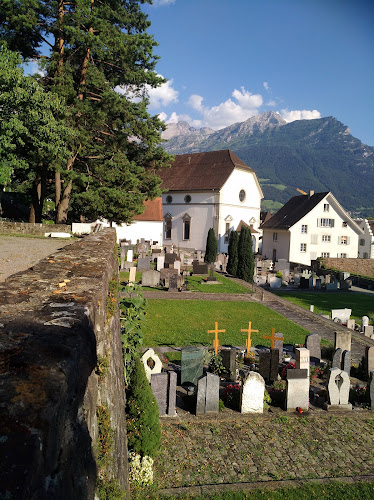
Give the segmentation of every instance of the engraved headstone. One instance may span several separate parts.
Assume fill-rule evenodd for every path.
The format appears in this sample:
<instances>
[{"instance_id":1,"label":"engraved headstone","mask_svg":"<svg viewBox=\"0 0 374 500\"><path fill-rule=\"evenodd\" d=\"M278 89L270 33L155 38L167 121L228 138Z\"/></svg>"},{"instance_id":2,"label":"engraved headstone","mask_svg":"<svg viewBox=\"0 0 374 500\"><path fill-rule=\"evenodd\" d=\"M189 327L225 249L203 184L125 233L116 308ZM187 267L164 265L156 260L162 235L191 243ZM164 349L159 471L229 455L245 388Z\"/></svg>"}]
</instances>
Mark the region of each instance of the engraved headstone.
<instances>
[{"instance_id":1,"label":"engraved headstone","mask_svg":"<svg viewBox=\"0 0 374 500\"><path fill-rule=\"evenodd\" d=\"M173 253L166 253L165 256L165 261L164 266L167 268L169 268L172 263L173 265L177 258L177 254Z\"/></svg>"},{"instance_id":2,"label":"engraved headstone","mask_svg":"<svg viewBox=\"0 0 374 500\"><path fill-rule=\"evenodd\" d=\"M279 350L271 348L270 351L260 351L259 356L259 372L264 379L268 382L272 382L277 379L278 375L279 363Z\"/></svg>"},{"instance_id":3,"label":"engraved headstone","mask_svg":"<svg viewBox=\"0 0 374 500\"><path fill-rule=\"evenodd\" d=\"M165 281L165 286L168 287L169 285L169 277L172 275L177 275L178 273L178 271L174 269L172 269L162 268L160 271L160 279L161 281Z\"/></svg>"},{"instance_id":4,"label":"engraved headstone","mask_svg":"<svg viewBox=\"0 0 374 500\"><path fill-rule=\"evenodd\" d=\"M349 351L344 351L342 354L342 367L341 365L342 370L343 370L350 375L351 367L351 352Z\"/></svg>"},{"instance_id":5,"label":"engraved headstone","mask_svg":"<svg viewBox=\"0 0 374 500\"><path fill-rule=\"evenodd\" d=\"M168 291L170 292L174 292L178 291L178 276L176 275L170 275L169 278L169 284Z\"/></svg>"},{"instance_id":6,"label":"engraved headstone","mask_svg":"<svg viewBox=\"0 0 374 500\"><path fill-rule=\"evenodd\" d=\"M156 287L159 285L160 281L160 273L159 271L147 270L148 271L143 271L142 276L142 286Z\"/></svg>"},{"instance_id":7,"label":"engraved headstone","mask_svg":"<svg viewBox=\"0 0 374 500\"><path fill-rule=\"evenodd\" d=\"M367 337L371 338L374 332L373 331L373 327L374 329L373 325L368 325L364 327L364 335Z\"/></svg>"},{"instance_id":8,"label":"engraved headstone","mask_svg":"<svg viewBox=\"0 0 374 500\"><path fill-rule=\"evenodd\" d=\"M321 355L321 338L319 334L311 334L306 336L305 343L306 347L309 351L310 355L310 361L314 363L320 363Z\"/></svg>"},{"instance_id":9,"label":"engraved headstone","mask_svg":"<svg viewBox=\"0 0 374 500\"><path fill-rule=\"evenodd\" d=\"M330 368L330 375L328 385L328 390L329 400L330 404L326 404L325 407L326 410L336 410L340 409L347 410L352 410L352 405L348 403L350 386L350 381L348 373L338 368Z\"/></svg>"},{"instance_id":10,"label":"engraved headstone","mask_svg":"<svg viewBox=\"0 0 374 500\"><path fill-rule=\"evenodd\" d=\"M158 404L160 416L165 415L172 416L176 416L176 393L177 375L175 371L170 371L151 375L151 387L154 395Z\"/></svg>"},{"instance_id":11,"label":"engraved headstone","mask_svg":"<svg viewBox=\"0 0 374 500\"><path fill-rule=\"evenodd\" d=\"M154 374L161 373L162 369L162 363L159 357L152 348L148 348L144 353L141 358L141 360L143 363L148 381L152 380L151 379L151 375Z\"/></svg>"},{"instance_id":12,"label":"engraved headstone","mask_svg":"<svg viewBox=\"0 0 374 500\"><path fill-rule=\"evenodd\" d=\"M331 311L331 316L333 320L337 322L342 324L346 324L351 315L352 311L351 309L345 308L343 309L335 309Z\"/></svg>"},{"instance_id":13,"label":"engraved headstone","mask_svg":"<svg viewBox=\"0 0 374 500\"><path fill-rule=\"evenodd\" d=\"M309 392L310 384L309 377L307 369L287 369L286 396L286 410L289 411L295 410L296 408L300 408L304 411L308 411L309 405Z\"/></svg>"},{"instance_id":14,"label":"engraved headstone","mask_svg":"<svg viewBox=\"0 0 374 500\"><path fill-rule=\"evenodd\" d=\"M201 262L197 261L199 260L194 260L193 263L193 274L198 274L196 275L203 274L208 274L208 264Z\"/></svg>"},{"instance_id":15,"label":"engraved headstone","mask_svg":"<svg viewBox=\"0 0 374 500\"><path fill-rule=\"evenodd\" d=\"M344 350L351 351L351 331L347 330L348 331L339 331L335 332L335 339L334 348L336 349L341 348L343 352Z\"/></svg>"},{"instance_id":16,"label":"engraved headstone","mask_svg":"<svg viewBox=\"0 0 374 500\"><path fill-rule=\"evenodd\" d=\"M133 258L133 250L131 249L130 248L127 252L127 261L132 262Z\"/></svg>"},{"instance_id":17,"label":"engraved headstone","mask_svg":"<svg viewBox=\"0 0 374 500\"><path fill-rule=\"evenodd\" d=\"M182 349L181 354L181 384L188 382L192 383L195 385L197 384L197 380L202 376L203 372L203 349L198 347L187 347Z\"/></svg>"},{"instance_id":18,"label":"engraved headstone","mask_svg":"<svg viewBox=\"0 0 374 500\"><path fill-rule=\"evenodd\" d=\"M296 360L296 364L295 362L296 369L306 369L307 371L308 376L309 376L310 370L310 354L308 349L304 348L296 348L295 350Z\"/></svg>"},{"instance_id":19,"label":"engraved headstone","mask_svg":"<svg viewBox=\"0 0 374 500\"><path fill-rule=\"evenodd\" d=\"M197 396L196 415L218 413L219 409L219 386L220 380L219 376L208 372L206 375L198 380L197 392Z\"/></svg>"},{"instance_id":20,"label":"engraved headstone","mask_svg":"<svg viewBox=\"0 0 374 500\"><path fill-rule=\"evenodd\" d=\"M355 320L353 319L348 319L347 324L347 328L351 329L352 330L356 329L355 328Z\"/></svg>"},{"instance_id":21,"label":"engraved headstone","mask_svg":"<svg viewBox=\"0 0 374 500\"><path fill-rule=\"evenodd\" d=\"M229 381L235 381L236 379L236 349L226 348L221 348L220 352L222 359L222 363L225 369L226 369L226 373L224 375L225 379Z\"/></svg>"},{"instance_id":22,"label":"engraved headstone","mask_svg":"<svg viewBox=\"0 0 374 500\"><path fill-rule=\"evenodd\" d=\"M157 258L157 271L162 271L160 270L164 268L165 257L164 255L159 255Z\"/></svg>"},{"instance_id":23,"label":"engraved headstone","mask_svg":"<svg viewBox=\"0 0 374 500\"><path fill-rule=\"evenodd\" d=\"M146 257L142 258L143 257L138 257L137 266L139 271L140 270L148 270L150 267L150 257Z\"/></svg>"},{"instance_id":24,"label":"engraved headstone","mask_svg":"<svg viewBox=\"0 0 374 500\"><path fill-rule=\"evenodd\" d=\"M264 396L265 386L265 381L262 376L258 372L250 371L248 375L244 378L241 394L241 413L263 413Z\"/></svg>"}]
</instances>

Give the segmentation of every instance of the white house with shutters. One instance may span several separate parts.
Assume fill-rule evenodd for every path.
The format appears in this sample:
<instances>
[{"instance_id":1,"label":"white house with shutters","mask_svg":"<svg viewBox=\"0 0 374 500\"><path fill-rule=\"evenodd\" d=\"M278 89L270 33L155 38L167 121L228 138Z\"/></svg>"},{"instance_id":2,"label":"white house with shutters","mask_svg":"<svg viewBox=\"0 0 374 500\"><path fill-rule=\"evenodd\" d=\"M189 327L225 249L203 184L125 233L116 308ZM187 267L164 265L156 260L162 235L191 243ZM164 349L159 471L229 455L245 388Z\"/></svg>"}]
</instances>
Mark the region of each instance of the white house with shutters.
<instances>
[{"instance_id":1,"label":"white house with shutters","mask_svg":"<svg viewBox=\"0 0 374 500\"><path fill-rule=\"evenodd\" d=\"M374 220L362 219L358 219L355 221L361 229L363 229L364 233L359 239L358 256L365 259L374 259Z\"/></svg>"},{"instance_id":2,"label":"white house with shutters","mask_svg":"<svg viewBox=\"0 0 374 500\"><path fill-rule=\"evenodd\" d=\"M359 239L364 232L342 207L331 192L315 193L311 190L308 195L294 196L275 214L260 226L263 232L262 247L262 257L274 260L285 259L292 263L296 263L310 266L311 262L319 257L344 258L358 258Z\"/></svg>"},{"instance_id":3,"label":"white house with shutters","mask_svg":"<svg viewBox=\"0 0 374 500\"><path fill-rule=\"evenodd\" d=\"M241 160L230 150L223 150L203 153L177 155L170 169L164 169L158 174L162 179L162 189L166 191L162 196L164 227L163 244L173 244L179 248L205 250L206 246L207 235L210 228L214 228L218 243L218 251L224 253L228 251L228 244L230 231L239 229L244 224L251 228L255 252L258 247L258 243L260 219L260 206L263 194L255 173L252 169Z\"/></svg>"}]
</instances>

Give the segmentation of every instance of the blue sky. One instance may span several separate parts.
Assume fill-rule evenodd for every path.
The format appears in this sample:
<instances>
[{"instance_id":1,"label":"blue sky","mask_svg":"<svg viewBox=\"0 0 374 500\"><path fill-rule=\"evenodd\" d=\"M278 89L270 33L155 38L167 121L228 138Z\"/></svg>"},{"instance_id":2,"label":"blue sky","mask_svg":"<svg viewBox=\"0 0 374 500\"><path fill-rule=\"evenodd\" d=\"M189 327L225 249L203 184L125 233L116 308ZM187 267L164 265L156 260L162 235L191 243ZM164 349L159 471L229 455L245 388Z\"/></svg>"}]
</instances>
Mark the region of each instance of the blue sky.
<instances>
[{"instance_id":1,"label":"blue sky","mask_svg":"<svg viewBox=\"0 0 374 500\"><path fill-rule=\"evenodd\" d=\"M152 24L148 31L153 34L159 45L154 51L160 58L156 70L170 81L158 89L150 91L151 111L160 114L167 122L185 119L195 126L207 126L218 129L268 110L279 111L287 121L333 116L349 127L352 134L366 144L374 146L374 1L364 0L155 0L154 5L144 7Z\"/></svg>"}]
</instances>

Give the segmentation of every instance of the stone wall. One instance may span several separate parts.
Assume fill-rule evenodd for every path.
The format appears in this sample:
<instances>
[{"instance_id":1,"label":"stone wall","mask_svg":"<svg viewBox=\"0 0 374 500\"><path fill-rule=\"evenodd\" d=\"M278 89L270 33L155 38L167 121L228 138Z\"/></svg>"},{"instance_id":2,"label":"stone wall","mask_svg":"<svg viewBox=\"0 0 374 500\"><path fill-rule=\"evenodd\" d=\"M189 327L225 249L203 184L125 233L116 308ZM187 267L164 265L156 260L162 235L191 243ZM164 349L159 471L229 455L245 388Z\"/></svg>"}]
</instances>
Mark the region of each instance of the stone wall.
<instances>
[{"instance_id":1,"label":"stone wall","mask_svg":"<svg viewBox=\"0 0 374 500\"><path fill-rule=\"evenodd\" d=\"M0 286L0 457L0 498L23 500L60 499L93 499L98 473L107 480L114 478L124 490L128 490L126 425L125 418L125 394L118 305L115 294L115 285L118 274L118 262L115 253L116 230L109 229L87 237L41 261L31 269L14 275ZM110 432L105 437L100 434L97 416L98 409L105 409ZM97 457L101 454L108 467L99 469Z\"/></svg>"},{"instance_id":2,"label":"stone wall","mask_svg":"<svg viewBox=\"0 0 374 500\"><path fill-rule=\"evenodd\" d=\"M374 277L374 259L342 258L326 258L322 259L323 266L327 269L334 269L347 272L354 274L365 276Z\"/></svg>"},{"instance_id":3,"label":"stone wall","mask_svg":"<svg viewBox=\"0 0 374 500\"><path fill-rule=\"evenodd\" d=\"M15 234L36 235L40 235L44 236L45 233L54 232L62 232L71 233L71 225L61 224L47 224L16 222L12 222L0 221L0 234Z\"/></svg>"}]
</instances>

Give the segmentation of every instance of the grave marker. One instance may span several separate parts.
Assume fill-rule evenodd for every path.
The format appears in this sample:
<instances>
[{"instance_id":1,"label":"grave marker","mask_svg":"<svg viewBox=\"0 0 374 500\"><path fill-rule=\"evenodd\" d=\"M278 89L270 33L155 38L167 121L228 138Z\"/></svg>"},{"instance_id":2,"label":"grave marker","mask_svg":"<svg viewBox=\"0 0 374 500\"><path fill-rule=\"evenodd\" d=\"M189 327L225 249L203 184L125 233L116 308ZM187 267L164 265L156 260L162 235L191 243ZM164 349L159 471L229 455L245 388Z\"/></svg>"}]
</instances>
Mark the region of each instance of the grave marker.
<instances>
[{"instance_id":1,"label":"grave marker","mask_svg":"<svg viewBox=\"0 0 374 500\"><path fill-rule=\"evenodd\" d=\"M263 408L265 385L265 380L260 374L256 372L250 371L244 380L241 393L241 413L263 413Z\"/></svg>"},{"instance_id":2,"label":"grave marker","mask_svg":"<svg viewBox=\"0 0 374 500\"><path fill-rule=\"evenodd\" d=\"M165 257L164 255L159 255L157 258L157 271L162 271L160 270L164 268Z\"/></svg>"},{"instance_id":3,"label":"grave marker","mask_svg":"<svg viewBox=\"0 0 374 500\"><path fill-rule=\"evenodd\" d=\"M188 382L192 383L195 385L197 384L197 380L202 376L203 372L203 349L198 347L186 347L181 350L181 384Z\"/></svg>"},{"instance_id":4,"label":"grave marker","mask_svg":"<svg viewBox=\"0 0 374 500\"><path fill-rule=\"evenodd\" d=\"M342 350L343 349L339 348L335 350L332 361L332 368L336 368L341 369L342 363Z\"/></svg>"},{"instance_id":5,"label":"grave marker","mask_svg":"<svg viewBox=\"0 0 374 500\"><path fill-rule=\"evenodd\" d=\"M373 325L366 325L368 326L364 326L364 335L367 337L371 338L373 334Z\"/></svg>"},{"instance_id":6,"label":"grave marker","mask_svg":"<svg viewBox=\"0 0 374 500\"><path fill-rule=\"evenodd\" d=\"M267 381L271 382L277 379L278 375L279 357L279 349L270 349L270 351L260 351L259 356L259 372L263 378Z\"/></svg>"},{"instance_id":7,"label":"grave marker","mask_svg":"<svg viewBox=\"0 0 374 500\"><path fill-rule=\"evenodd\" d=\"M308 370L306 369L287 369L286 396L286 411L292 411L296 409L296 408L300 408L304 411L308 411L309 407L309 392L310 384Z\"/></svg>"},{"instance_id":8,"label":"grave marker","mask_svg":"<svg viewBox=\"0 0 374 500\"><path fill-rule=\"evenodd\" d=\"M199 378L197 388L197 396L196 415L218 413L219 409L219 386L220 380L219 376L208 372L203 378Z\"/></svg>"},{"instance_id":9,"label":"grave marker","mask_svg":"<svg viewBox=\"0 0 374 500\"><path fill-rule=\"evenodd\" d=\"M246 340L247 353L247 357L249 357L249 354L251 346L251 333L255 333L256 331L258 334L258 330L252 330L251 324L253 323L249 322L248 325L248 329L241 329L241 332L245 332L249 335L248 336Z\"/></svg>"},{"instance_id":10,"label":"grave marker","mask_svg":"<svg viewBox=\"0 0 374 500\"><path fill-rule=\"evenodd\" d=\"M148 270L150 267L150 258L148 257L138 257L137 266L139 271L140 270Z\"/></svg>"},{"instance_id":11,"label":"grave marker","mask_svg":"<svg viewBox=\"0 0 374 500\"><path fill-rule=\"evenodd\" d=\"M147 271L143 271L142 276L142 286L156 287L159 285L160 281L160 271L148 270Z\"/></svg>"},{"instance_id":12,"label":"grave marker","mask_svg":"<svg viewBox=\"0 0 374 500\"><path fill-rule=\"evenodd\" d=\"M374 346L369 347L368 345L366 348L366 356L367 364L368 376L370 376L370 374L373 370L374 372Z\"/></svg>"},{"instance_id":13,"label":"grave marker","mask_svg":"<svg viewBox=\"0 0 374 500\"><path fill-rule=\"evenodd\" d=\"M351 367L351 352L349 351L344 351L342 354L342 364L341 369L350 375Z\"/></svg>"},{"instance_id":14,"label":"grave marker","mask_svg":"<svg viewBox=\"0 0 374 500\"><path fill-rule=\"evenodd\" d=\"M151 375L161 373L162 369L162 363L159 357L152 348L148 348L144 353L141 358L141 360L143 363L148 381L152 380L151 379Z\"/></svg>"},{"instance_id":15,"label":"grave marker","mask_svg":"<svg viewBox=\"0 0 374 500\"><path fill-rule=\"evenodd\" d=\"M335 339L334 348L336 349L340 348L342 351L347 350L347 351L351 351L351 331L338 331L336 332L335 333Z\"/></svg>"},{"instance_id":16,"label":"grave marker","mask_svg":"<svg viewBox=\"0 0 374 500\"><path fill-rule=\"evenodd\" d=\"M225 330L218 330L218 322L215 322L215 330L210 330L206 332L209 333L213 333L215 334L215 338L213 342L213 346L215 350L215 353L217 356L219 345L218 333L224 333L227 331Z\"/></svg>"},{"instance_id":17,"label":"grave marker","mask_svg":"<svg viewBox=\"0 0 374 500\"><path fill-rule=\"evenodd\" d=\"M137 268L136 267L132 267L130 268L129 277L129 284L134 284L136 280L136 272Z\"/></svg>"},{"instance_id":18,"label":"grave marker","mask_svg":"<svg viewBox=\"0 0 374 500\"><path fill-rule=\"evenodd\" d=\"M295 350L296 360L296 364L295 362L296 369L306 369L307 371L308 376L309 378L310 368L310 354L308 349L304 348L296 348Z\"/></svg>"},{"instance_id":19,"label":"grave marker","mask_svg":"<svg viewBox=\"0 0 374 500\"><path fill-rule=\"evenodd\" d=\"M224 376L226 380L231 381L235 381L236 379L236 349L234 348L221 348L220 352L222 359L222 363L227 372Z\"/></svg>"},{"instance_id":20,"label":"grave marker","mask_svg":"<svg viewBox=\"0 0 374 500\"><path fill-rule=\"evenodd\" d=\"M348 373L338 368L330 368L330 375L328 385L328 391L330 404L325 404L325 410L352 410L352 405L348 402L350 386L350 381Z\"/></svg>"},{"instance_id":21,"label":"grave marker","mask_svg":"<svg viewBox=\"0 0 374 500\"><path fill-rule=\"evenodd\" d=\"M165 372L151 375L151 385L152 391L155 397L158 404L160 416L166 415L171 416L176 416L176 390L177 376L176 372L172 371Z\"/></svg>"},{"instance_id":22,"label":"grave marker","mask_svg":"<svg viewBox=\"0 0 374 500\"><path fill-rule=\"evenodd\" d=\"M310 361L314 363L320 363L321 355L321 349L320 345L321 341L321 338L319 334L311 334L306 336L305 343L306 347L309 351L310 355Z\"/></svg>"}]
</instances>

